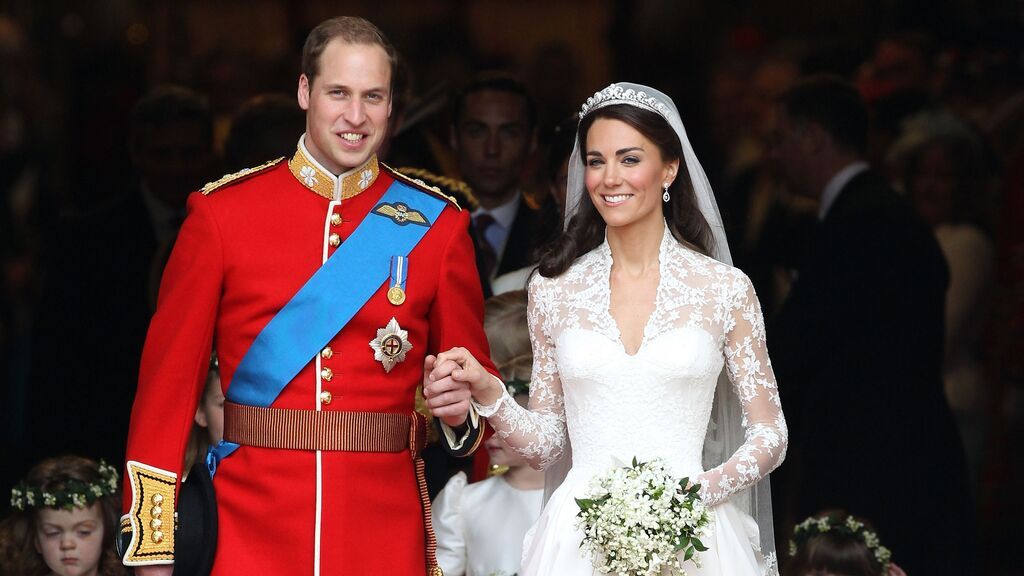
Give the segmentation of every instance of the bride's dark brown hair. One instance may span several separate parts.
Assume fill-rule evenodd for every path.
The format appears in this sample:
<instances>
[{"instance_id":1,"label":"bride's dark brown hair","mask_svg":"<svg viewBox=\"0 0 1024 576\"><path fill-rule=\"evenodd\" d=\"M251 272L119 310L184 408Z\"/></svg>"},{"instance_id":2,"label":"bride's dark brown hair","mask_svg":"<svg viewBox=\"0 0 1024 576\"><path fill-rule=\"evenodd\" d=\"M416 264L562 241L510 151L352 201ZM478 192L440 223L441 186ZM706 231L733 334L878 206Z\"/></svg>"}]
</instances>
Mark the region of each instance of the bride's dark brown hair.
<instances>
[{"instance_id":1,"label":"bride's dark brown hair","mask_svg":"<svg viewBox=\"0 0 1024 576\"><path fill-rule=\"evenodd\" d=\"M686 167L679 138L674 130L660 114L628 104L613 104L593 111L581 120L578 132L578 145L581 152L581 161L585 162L586 139L590 128L598 118L620 120L635 129L656 145L664 162L679 160L679 173L669 188L670 200L662 205L663 214L669 229L677 241L706 255L711 254L715 246L710 227L697 205ZM538 272L545 277L555 277L563 274L577 258L603 243L606 225L584 189L580 196L578 209L564 232L540 250Z\"/></svg>"}]
</instances>

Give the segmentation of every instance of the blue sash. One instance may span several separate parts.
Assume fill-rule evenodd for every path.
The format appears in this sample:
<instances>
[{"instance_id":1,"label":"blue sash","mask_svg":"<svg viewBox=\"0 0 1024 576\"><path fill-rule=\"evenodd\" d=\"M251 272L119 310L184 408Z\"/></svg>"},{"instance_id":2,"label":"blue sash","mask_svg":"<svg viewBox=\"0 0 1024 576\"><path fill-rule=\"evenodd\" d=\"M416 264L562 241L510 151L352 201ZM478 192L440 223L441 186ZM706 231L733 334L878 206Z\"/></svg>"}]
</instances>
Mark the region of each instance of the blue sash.
<instances>
[{"instance_id":1,"label":"blue sash","mask_svg":"<svg viewBox=\"0 0 1024 576\"><path fill-rule=\"evenodd\" d=\"M341 330L390 276L392 256L407 256L419 242L442 211L446 202L396 180L391 184L378 204L349 237L261 331L238 365L225 398L234 403L260 407L268 407L287 385ZM222 441L219 445L210 449L207 464L213 477L218 463L236 450L239 444Z\"/></svg>"}]
</instances>

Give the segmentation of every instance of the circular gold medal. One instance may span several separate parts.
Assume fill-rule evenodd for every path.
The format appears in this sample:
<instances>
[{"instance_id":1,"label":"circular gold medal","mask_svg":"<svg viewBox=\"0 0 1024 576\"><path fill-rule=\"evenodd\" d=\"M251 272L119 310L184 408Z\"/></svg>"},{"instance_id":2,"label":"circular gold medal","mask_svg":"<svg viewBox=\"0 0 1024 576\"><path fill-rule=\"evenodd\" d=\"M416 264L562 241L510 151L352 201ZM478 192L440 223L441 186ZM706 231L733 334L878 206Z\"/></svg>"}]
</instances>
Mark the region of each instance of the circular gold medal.
<instances>
[{"instance_id":1,"label":"circular gold medal","mask_svg":"<svg viewBox=\"0 0 1024 576\"><path fill-rule=\"evenodd\" d=\"M387 293L387 297L390 303L394 305L400 305L404 303L406 299L406 295L403 289L399 286L394 286L389 289Z\"/></svg>"}]
</instances>

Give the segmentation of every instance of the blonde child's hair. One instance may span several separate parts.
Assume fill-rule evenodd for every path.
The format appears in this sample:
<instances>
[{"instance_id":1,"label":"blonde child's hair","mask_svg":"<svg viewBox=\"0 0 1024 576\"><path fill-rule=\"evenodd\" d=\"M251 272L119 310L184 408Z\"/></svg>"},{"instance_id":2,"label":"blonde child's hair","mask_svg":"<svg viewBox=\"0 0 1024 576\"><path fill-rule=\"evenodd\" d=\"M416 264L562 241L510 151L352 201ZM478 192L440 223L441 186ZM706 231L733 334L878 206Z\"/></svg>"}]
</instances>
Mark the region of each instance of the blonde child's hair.
<instances>
[{"instance_id":1,"label":"blonde child's hair","mask_svg":"<svg viewBox=\"0 0 1024 576\"><path fill-rule=\"evenodd\" d=\"M498 294L485 302L485 311L484 328L490 345L491 357L502 378L507 382L516 380L529 381L531 377L533 358L527 318L527 292L520 290Z\"/></svg>"}]
</instances>

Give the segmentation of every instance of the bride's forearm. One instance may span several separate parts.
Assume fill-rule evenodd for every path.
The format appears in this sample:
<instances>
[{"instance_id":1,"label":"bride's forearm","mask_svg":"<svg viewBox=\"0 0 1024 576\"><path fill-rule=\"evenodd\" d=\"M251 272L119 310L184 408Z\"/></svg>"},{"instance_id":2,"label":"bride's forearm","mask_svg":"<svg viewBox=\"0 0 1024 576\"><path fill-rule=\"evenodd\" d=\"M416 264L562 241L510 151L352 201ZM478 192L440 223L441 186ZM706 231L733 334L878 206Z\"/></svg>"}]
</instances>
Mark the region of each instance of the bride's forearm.
<instances>
[{"instance_id":1,"label":"bride's forearm","mask_svg":"<svg viewBox=\"0 0 1024 576\"><path fill-rule=\"evenodd\" d=\"M502 439L532 467L541 471L562 457L567 441L564 413L545 410L531 410L519 405L510 395L504 394L489 405L483 405L474 399L479 414L485 417L498 436Z\"/></svg>"}]
</instances>

